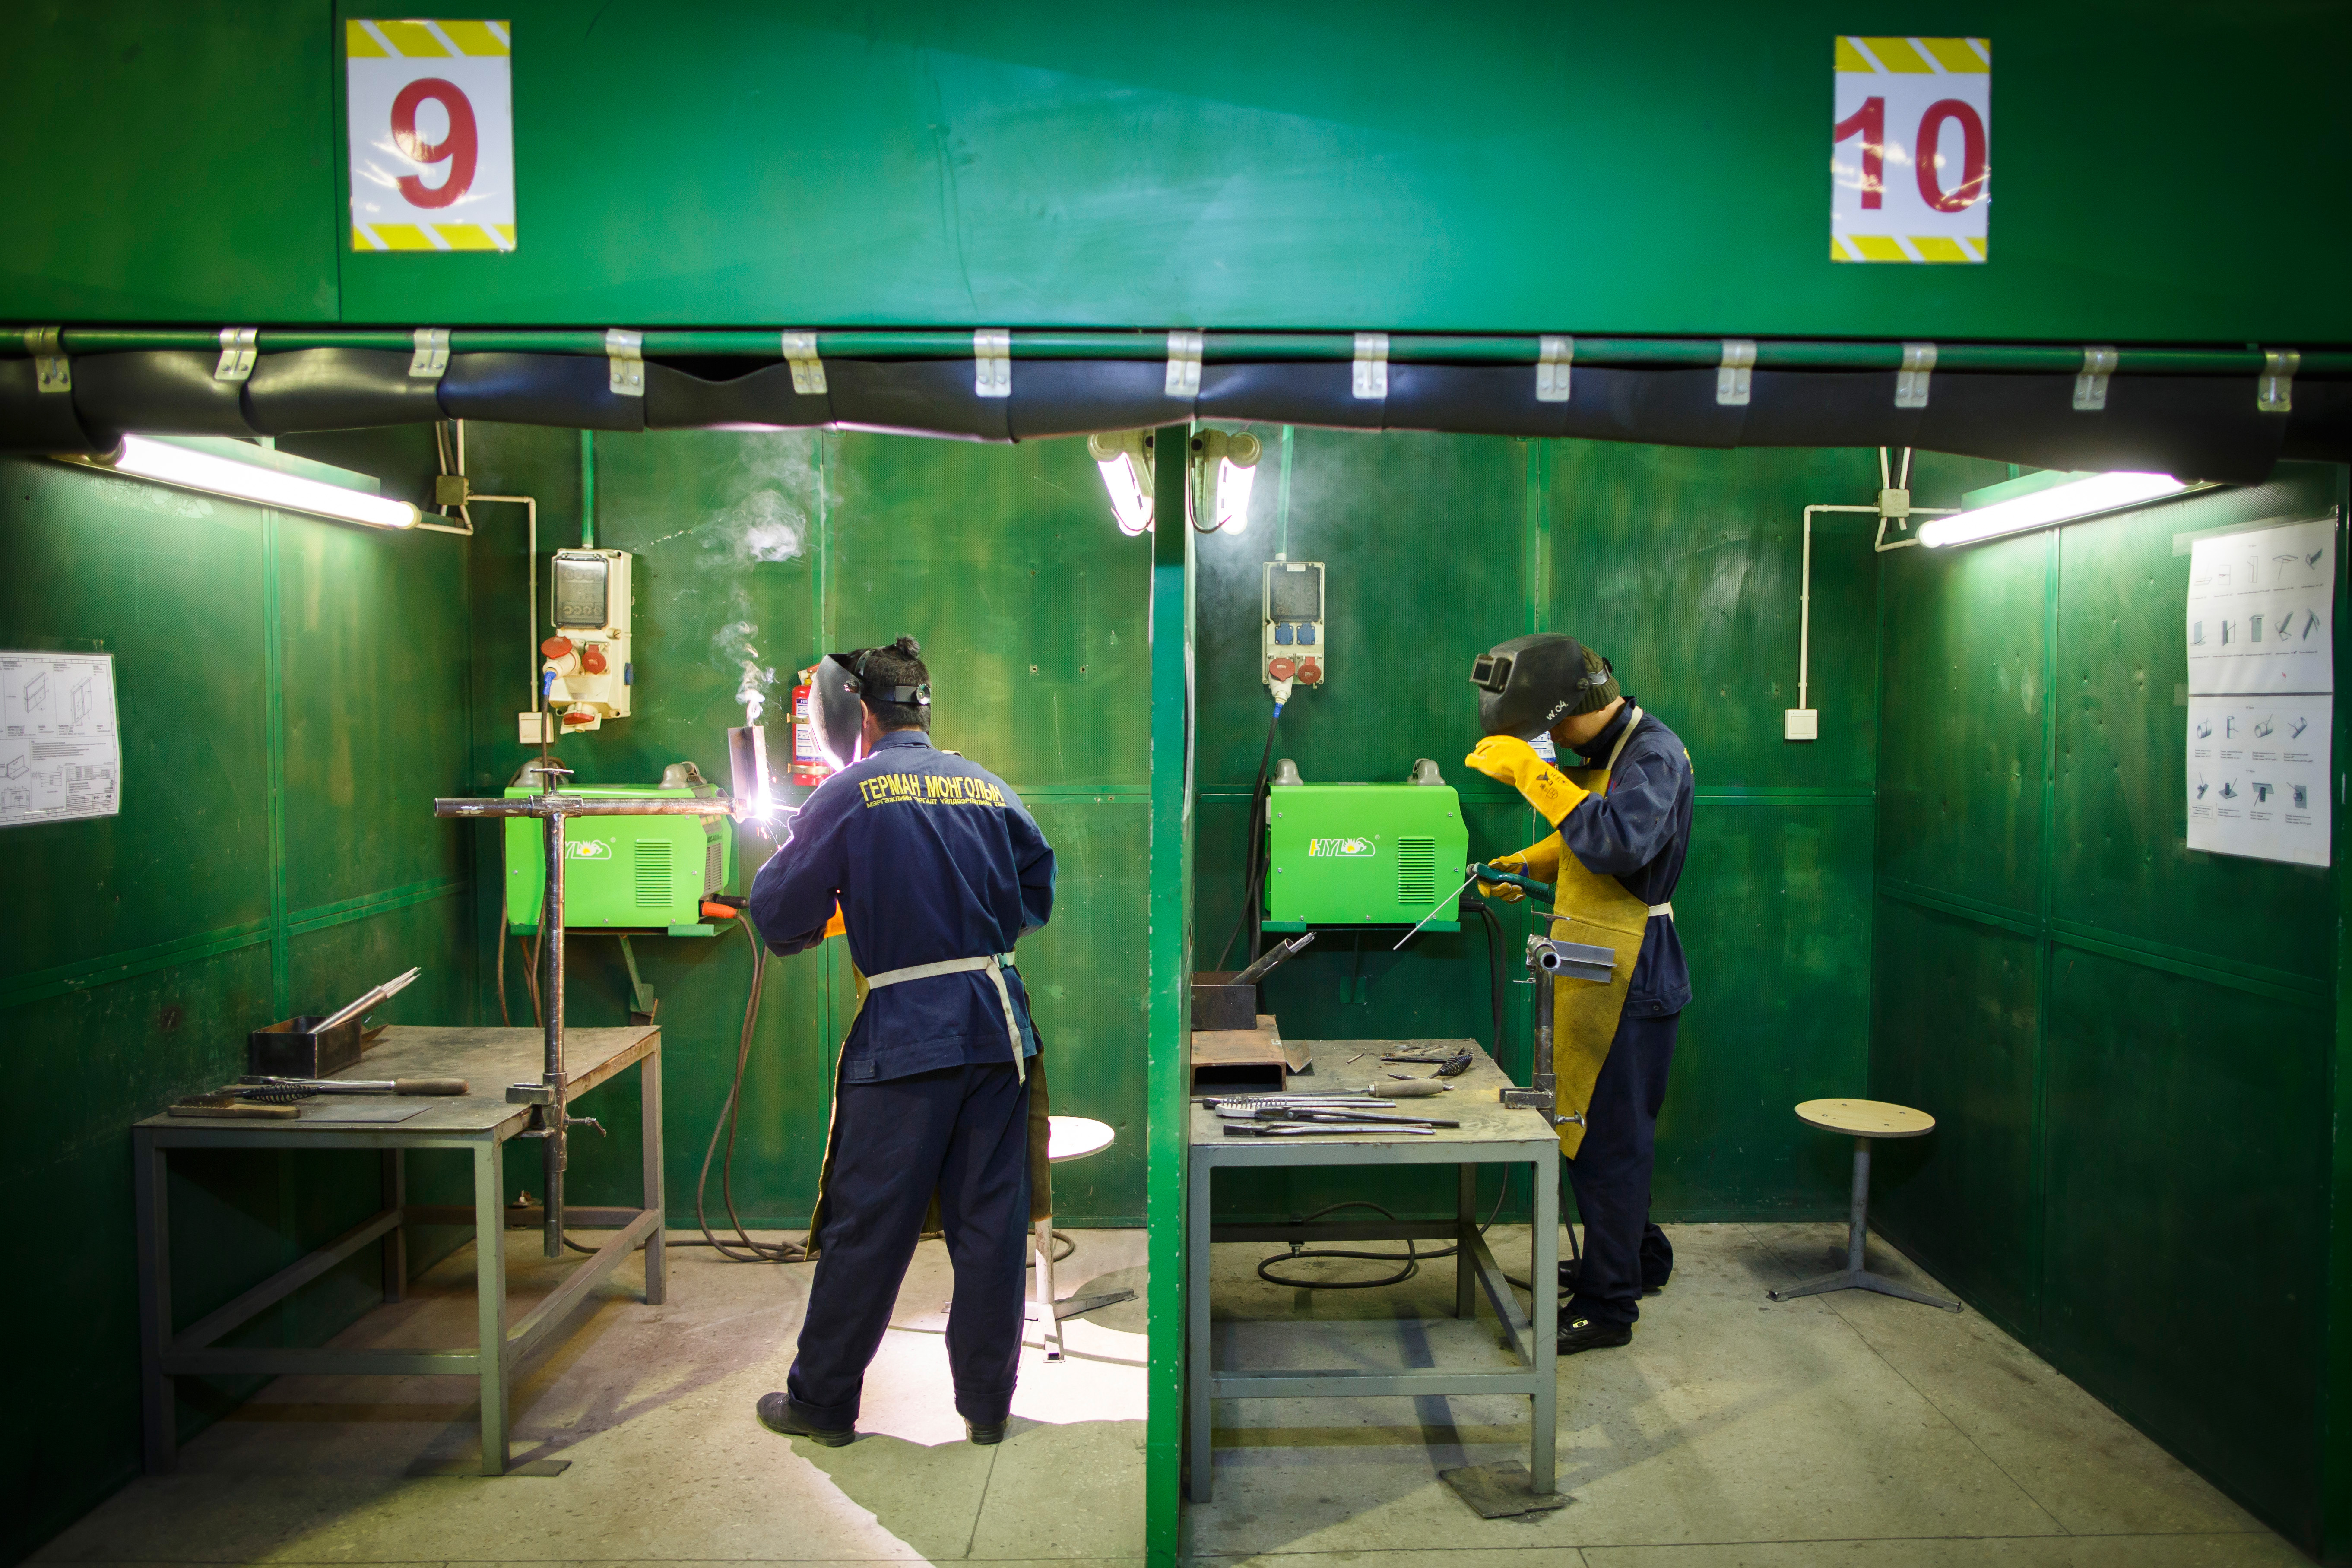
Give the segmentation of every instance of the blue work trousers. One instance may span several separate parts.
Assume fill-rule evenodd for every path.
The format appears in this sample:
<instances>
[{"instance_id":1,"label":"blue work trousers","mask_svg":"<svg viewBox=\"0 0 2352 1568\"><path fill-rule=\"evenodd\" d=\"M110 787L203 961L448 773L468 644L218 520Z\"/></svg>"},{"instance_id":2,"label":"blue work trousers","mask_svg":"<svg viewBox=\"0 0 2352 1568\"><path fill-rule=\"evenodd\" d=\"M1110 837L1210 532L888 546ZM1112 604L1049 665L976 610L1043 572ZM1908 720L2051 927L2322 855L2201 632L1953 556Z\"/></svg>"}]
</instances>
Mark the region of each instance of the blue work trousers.
<instances>
[{"instance_id":1,"label":"blue work trousers","mask_svg":"<svg viewBox=\"0 0 2352 1568\"><path fill-rule=\"evenodd\" d=\"M1596 1081L1578 1155L1565 1163L1583 1230L1582 1262L1575 1298L1562 1314L1563 1322L1585 1316L1599 1321L1630 1324L1638 1319L1643 1289L1663 1285L1674 1263L1671 1245L1650 1216L1655 1123L1664 1102L1679 1018L1679 1013L1660 1017L1622 1016Z\"/></svg>"},{"instance_id":2,"label":"blue work trousers","mask_svg":"<svg viewBox=\"0 0 2352 1568\"><path fill-rule=\"evenodd\" d=\"M989 1426L1007 1419L1016 1381L1024 1313L1024 1272L1029 1229L1028 1091L1009 1060L1002 1065L963 1065L874 1083L844 1083L839 1091L814 1279L786 1389L794 1402L824 1427L851 1429L859 1411L863 1378L888 1324L930 1197L937 1190L955 1283L946 1342L958 1412L973 1423Z\"/></svg>"}]
</instances>

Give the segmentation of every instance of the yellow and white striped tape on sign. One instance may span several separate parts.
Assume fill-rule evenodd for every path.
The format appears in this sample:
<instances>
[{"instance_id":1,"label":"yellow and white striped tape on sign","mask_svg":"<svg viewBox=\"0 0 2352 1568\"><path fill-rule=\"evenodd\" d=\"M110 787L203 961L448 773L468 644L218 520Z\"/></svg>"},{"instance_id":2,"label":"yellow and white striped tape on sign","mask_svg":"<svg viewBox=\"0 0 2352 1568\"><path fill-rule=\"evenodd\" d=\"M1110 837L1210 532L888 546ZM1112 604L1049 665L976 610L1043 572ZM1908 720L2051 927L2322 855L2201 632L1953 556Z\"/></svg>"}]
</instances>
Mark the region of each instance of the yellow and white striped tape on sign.
<instances>
[{"instance_id":1,"label":"yellow and white striped tape on sign","mask_svg":"<svg viewBox=\"0 0 2352 1568\"><path fill-rule=\"evenodd\" d=\"M478 19L349 19L345 34L353 250L362 251L513 251L517 245L510 71L511 31L507 21Z\"/></svg>"},{"instance_id":2,"label":"yellow and white striped tape on sign","mask_svg":"<svg viewBox=\"0 0 2352 1568\"><path fill-rule=\"evenodd\" d=\"M1990 43L1982 38L1840 36L1833 46L1834 112L1832 153L1832 192L1831 260L1846 262L1982 263L1989 259Z\"/></svg>"}]
</instances>

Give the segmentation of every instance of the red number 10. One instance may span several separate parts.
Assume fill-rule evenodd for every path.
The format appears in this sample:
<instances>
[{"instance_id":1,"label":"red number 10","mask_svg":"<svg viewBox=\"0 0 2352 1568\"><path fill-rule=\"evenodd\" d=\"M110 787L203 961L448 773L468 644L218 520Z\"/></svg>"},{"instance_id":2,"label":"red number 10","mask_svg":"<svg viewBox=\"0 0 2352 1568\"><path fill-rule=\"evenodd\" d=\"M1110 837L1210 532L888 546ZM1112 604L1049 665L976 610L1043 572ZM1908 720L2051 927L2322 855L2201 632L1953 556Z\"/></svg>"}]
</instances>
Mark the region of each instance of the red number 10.
<instances>
[{"instance_id":1,"label":"red number 10","mask_svg":"<svg viewBox=\"0 0 2352 1568\"><path fill-rule=\"evenodd\" d=\"M1987 176L1987 136L1981 118L1972 106L1957 100L1939 100L1923 114L1914 143L1914 168L1921 198L1933 210L1947 213L1959 212L1982 198ZM1866 99L1854 113L1833 127L1833 145L1859 134L1862 140L1863 176L1860 207L1870 211L1883 206L1885 144L1885 100L1875 96ZM1963 136L1962 177L1948 192L1941 185L1937 171L1939 138L1947 121L1957 121Z\"/></svg>"},{"instance_id":2,"label":"red number 10","mask_svg":"<svg viewBox=\"0 0 2352 1568\"><path fill-rule=\"evenodd\" d=\"M477 122L468 99L455 84L442 79L421 79L408 83L395 98L391 112L391 132L402 153L423 166L447 162L446 179L437 186L428 186L415 175L403 175L397 182L402 196L415 208L435 209L450 206L467 192L475 174L478 158ZM418 135L415 123L418 108L428 100L442 104L450 125L444 142L427 143Z\"/></svg>"}]
</instances>

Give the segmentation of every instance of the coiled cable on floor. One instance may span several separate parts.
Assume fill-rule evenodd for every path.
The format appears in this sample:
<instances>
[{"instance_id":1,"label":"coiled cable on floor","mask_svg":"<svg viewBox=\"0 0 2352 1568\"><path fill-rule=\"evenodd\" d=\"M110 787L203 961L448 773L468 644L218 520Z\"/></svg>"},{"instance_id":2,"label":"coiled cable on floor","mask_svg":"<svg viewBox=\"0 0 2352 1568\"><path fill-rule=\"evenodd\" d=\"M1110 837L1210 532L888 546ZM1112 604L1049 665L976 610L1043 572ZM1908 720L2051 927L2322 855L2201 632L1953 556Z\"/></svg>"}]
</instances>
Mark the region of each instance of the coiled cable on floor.
<instances>
[{"instance_id":1,"label":"coiled cable on floor","mask_svg":"<svg viewBox=\"0 0 2352 1568\"><path fill-rule=\"evenodd\" d=\"M1457 1255L1459 1244L1424 1254L1408 1237L1404 1255L1332 1248L1309 1248L1294 1246L1291 1251L1262 1259L1255 1268L1258 1278L1285 1288L1306 1289L1370 1289L1402 1284L1417 1275L1421 1264ZM1276 1265L1307 1258L1330 1258L1402 1263L1403 1267L1393 1274L1362 1280L1309 1280L1285 1277L1269 1271ZM1366 1207L1392 1221L1398 1218L1391 1210L1370 1200L1345 1200L1315 1211L1297 1223L1308 1224L1339 1209ZM1478 1230L1482 1237L1495 1222L1509 1191L1511 1171L1507 1167L1496 1205Z\"/></svg>"}]
</instances>

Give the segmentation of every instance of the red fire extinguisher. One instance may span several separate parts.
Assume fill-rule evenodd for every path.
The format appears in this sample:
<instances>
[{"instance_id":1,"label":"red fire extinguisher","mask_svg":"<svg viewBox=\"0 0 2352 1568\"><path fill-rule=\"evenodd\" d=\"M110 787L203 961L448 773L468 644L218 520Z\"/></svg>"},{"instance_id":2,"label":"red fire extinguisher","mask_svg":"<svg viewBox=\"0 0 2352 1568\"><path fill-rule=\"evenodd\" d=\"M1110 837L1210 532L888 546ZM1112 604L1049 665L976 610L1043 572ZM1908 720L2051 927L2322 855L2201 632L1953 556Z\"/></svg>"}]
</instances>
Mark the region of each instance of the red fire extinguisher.
<instances>
[{"instance_id":1,"label":"red fire extinguisher","mask_svg":"<svg viewBox=\"0 0 2352 1568\"><path fill-rule=\"evenodd\" d=\"M819 747L811 709L815 666L800 671L793 693L793 746L789 773L791 781L795 785L814 786L824 780L834 770Z\"/></svg>"}]
</instances>

